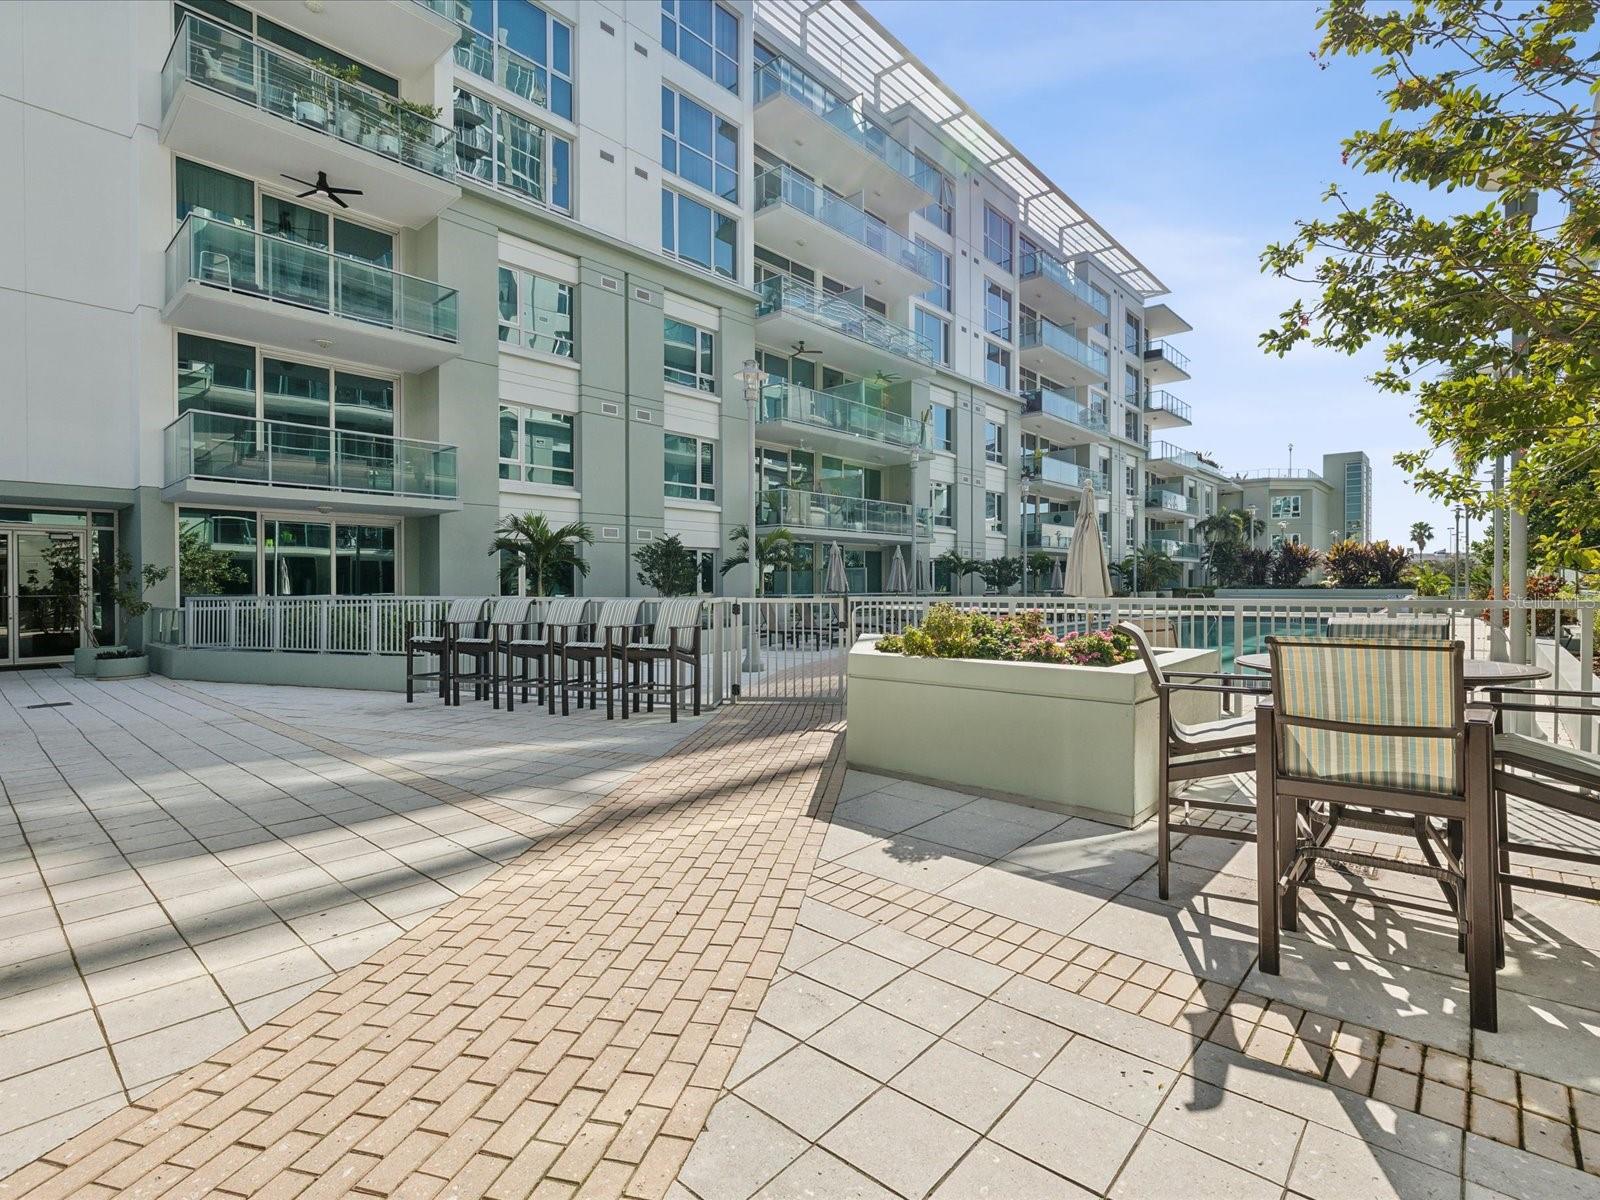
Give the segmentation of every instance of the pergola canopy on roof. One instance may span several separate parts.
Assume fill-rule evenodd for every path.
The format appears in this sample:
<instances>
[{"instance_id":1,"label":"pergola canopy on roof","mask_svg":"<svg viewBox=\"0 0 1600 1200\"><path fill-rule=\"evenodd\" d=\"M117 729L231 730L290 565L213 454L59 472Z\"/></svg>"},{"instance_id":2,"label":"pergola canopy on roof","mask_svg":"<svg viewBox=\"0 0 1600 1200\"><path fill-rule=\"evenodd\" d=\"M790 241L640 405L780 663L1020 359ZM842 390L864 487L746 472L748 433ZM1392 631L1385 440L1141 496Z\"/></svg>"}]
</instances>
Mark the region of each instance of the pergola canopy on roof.
<instances>
[{"instance_id":1,"label":"pergola canopy on roof","mask_svg":"<svg viewBox=\"0 0 1600 1200\"><path fill-rule=\"evenodd\" d=\"M1033 236L1066 259L1091 254L1105 270L1119 277L1126 287L1146 300L1166 293L1167 287L1099 224L1092 219L1007 139L977 114L854 0L756 0L756 17L796 45L853 91L887 114L908 105L919 112L961 150L1011 188L1019 197L1022 221Z\"/></svg>"}]
</instances>

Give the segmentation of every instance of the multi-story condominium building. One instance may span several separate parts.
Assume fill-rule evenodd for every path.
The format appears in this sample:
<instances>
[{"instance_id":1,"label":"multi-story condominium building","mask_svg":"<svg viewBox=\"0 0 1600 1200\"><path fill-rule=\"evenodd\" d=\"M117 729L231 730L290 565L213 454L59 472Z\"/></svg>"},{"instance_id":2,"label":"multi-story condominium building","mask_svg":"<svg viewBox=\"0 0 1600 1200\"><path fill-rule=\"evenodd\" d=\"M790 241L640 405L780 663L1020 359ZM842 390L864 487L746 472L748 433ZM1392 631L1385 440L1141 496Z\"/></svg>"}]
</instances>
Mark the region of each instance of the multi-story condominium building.
<instances>
[{"instance_id":1,"label":"multi-story condominium building","mask_svg":"<svg viewBox=\"0 0 1600 1200\"><path fill-rule=\"evenodd\" d=\"M1247 510L1265 525L1265 540L1301 542L1321 552L1344 537L1367 542L1371 537L1372 474L1370 461L1363 451L1323 455L1321 473L1307 468L1282 468L1247 471L1236 475L1223 491L1222 502L1226 508Z\"/></svg>"},{"instance_id":2,"label":"multi-story condominium building","mask_svg":"<svg viewBox=\"0 0 1600 1200\"><path fill-rule=\"evenodd\" d=\"M1089 483L1112 559L1154 540L1194 564L1194 522L1215 509L1223 475L1162 438L1191 415L1168 387L1189 378L1186 356L1166 339L1187 331L1154 275L856 3L768 0L83 0L0 5L0 92L14 137L0 286L11 386L0 390L0 664L63 657L81 636L55 567L74 551L94 563L99 635L116 635L108 591L117 550L173 571L149 598L168 605L189 594L472 593L527 586L489 551L501 517L529 511L591 527L587 578L559 581L597 595L639 591L633 554L673 533L697 554L704 591L749 592L749 570L721 573L741 525L792 531L798 564L767 584L789 594L817 590L826 547L841 545L852 591L879 591L898 551L924 588L945 582L933 564L946 549L977 558L1065 550Z\"/></svg>"}]
</instances>

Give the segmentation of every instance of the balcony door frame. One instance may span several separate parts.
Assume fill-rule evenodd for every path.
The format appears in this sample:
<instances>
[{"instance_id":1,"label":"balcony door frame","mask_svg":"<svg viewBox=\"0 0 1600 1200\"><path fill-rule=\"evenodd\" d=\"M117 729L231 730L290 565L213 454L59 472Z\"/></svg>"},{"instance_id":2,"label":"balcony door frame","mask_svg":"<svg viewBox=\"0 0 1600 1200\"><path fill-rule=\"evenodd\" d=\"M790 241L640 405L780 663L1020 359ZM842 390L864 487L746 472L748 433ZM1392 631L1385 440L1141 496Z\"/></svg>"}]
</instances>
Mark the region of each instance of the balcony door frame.
<instances>
[{"instance_id":1,"label":"balcony door frame","mask_svg":"<svg viewBox=\"0 0 1600 1200\"><path fill-rule=\"evenodd\" d=\"M0 667L42 666L71 661L71 651L86 644L82 618L82 604L76 596L71 598L76 636L74 646L63 655L23 655L21 640L21 612L19 544L24 538L37 537L52 540L75 538L78 545L79 561L93 568L89 540L93 528L87 519L83 525L32 523L0 523L0 622L4 628L4 637L0 641Z\"/></svg>"}]
</instances>

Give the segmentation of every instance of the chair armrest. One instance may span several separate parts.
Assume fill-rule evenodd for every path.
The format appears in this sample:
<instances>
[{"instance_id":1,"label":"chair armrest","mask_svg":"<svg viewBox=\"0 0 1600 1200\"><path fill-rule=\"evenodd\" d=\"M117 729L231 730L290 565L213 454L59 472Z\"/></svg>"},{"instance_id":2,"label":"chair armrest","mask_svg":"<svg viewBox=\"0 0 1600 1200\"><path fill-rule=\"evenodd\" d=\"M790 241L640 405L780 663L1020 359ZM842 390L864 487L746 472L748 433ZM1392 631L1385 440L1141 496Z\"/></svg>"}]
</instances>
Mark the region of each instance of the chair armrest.
<instances>
[{"instance_id":1,"label":"chair armrest","mask_svg":"<svg viewBox=\"0 0 1600 1200\"><path fill-rule=\"evenodd\" d=\"M1216 693L1233 696L1248 695L1270 696L1270 688L1239 686L1232 686L1221 684L1167 684L1166 691L1205 692Z\"/></svg>"},{"instance_id":2,"label":"chair armrest","mask_svg":"<svg viewBox=\"0 0 1600 1200\"><path fill-rule=\"evenodd\" d=\"M1169 678L1189 678L1198 679L1215 678L1263 681L1269 677L1259 674L1248 674L1241 672L1221 672L1163 671L1164 675Z\"/></svg>"}]
</instances>

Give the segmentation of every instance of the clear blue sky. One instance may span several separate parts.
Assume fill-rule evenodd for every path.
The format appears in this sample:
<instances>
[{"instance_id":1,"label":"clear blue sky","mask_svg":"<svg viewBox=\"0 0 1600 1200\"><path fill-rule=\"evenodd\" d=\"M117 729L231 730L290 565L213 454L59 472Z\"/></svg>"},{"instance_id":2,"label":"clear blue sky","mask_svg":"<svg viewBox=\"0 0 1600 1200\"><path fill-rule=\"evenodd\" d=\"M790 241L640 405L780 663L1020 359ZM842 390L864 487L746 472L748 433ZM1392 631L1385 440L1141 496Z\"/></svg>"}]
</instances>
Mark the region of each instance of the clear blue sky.
<instances>
[{"instance_id":1,"label":"clear blue sky","mask_svg":"<svg viewBox=\"0 0 1600 1200\"><path fill-rule=\"evenodd\" d=\"M1404 541L1413 520L1430 521L1438 547L1446 544L1453 518L1412 488L1392 455L1424 444L1407 398L1382 394L1364 379L1378 359L1376 350L1355 358L1302 347L1282 360L1261 353L1256 340L1295 295L1295 286L1259 274L1258 252L1320 209L1320 194L1335 180L1367 193L1374 187L1340 165L1340 138L1382 120L1386 112L1367 64L1342 59L1321 70L1311 55L1319 40L1313 3L1011 0L866 0L874 15L1155 273L1171 289L1167 301L1196 328L1176 342L1193 359L1193 381L1171 387L1194 409L1195 425L1170 435L1187 448L1215 453L1229 469L1286 466L1292 441L1295 465L1319 467L1322 453L1364 449L1374 466L1374 536Z\"/></svg>"}]
</instances>

